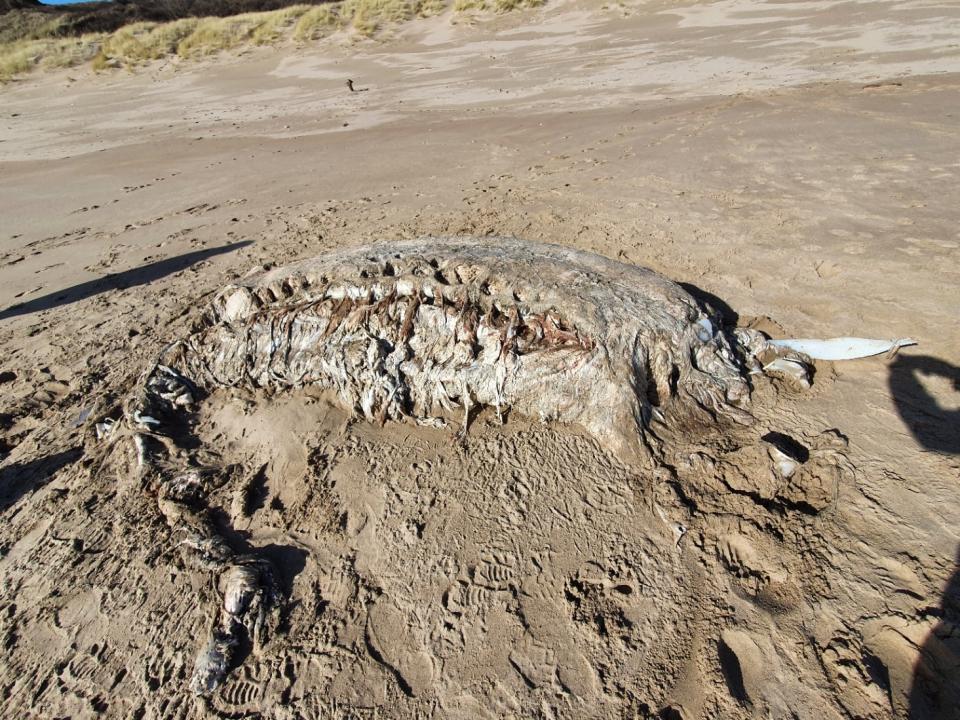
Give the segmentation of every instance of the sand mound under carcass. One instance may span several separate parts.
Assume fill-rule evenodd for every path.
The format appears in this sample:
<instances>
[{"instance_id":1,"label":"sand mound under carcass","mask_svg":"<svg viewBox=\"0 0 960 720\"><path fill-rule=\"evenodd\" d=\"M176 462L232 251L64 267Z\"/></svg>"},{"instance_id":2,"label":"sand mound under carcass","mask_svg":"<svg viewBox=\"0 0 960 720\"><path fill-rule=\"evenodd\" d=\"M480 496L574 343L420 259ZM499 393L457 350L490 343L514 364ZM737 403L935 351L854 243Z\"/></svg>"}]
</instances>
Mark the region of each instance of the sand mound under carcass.
<instances>
[{"instance_id":1,"label":"sand mound under carcass","mask_svg":"<svg viewBox=\"0 0 960 720\"><path fill-rule=\"evenodd\" d=\"M758 332L729 328L679 286L651 271L570 249L503 238L429 239L358 247L252 275L223 289L186 335L166 348L122 409L96 424L105 463L118 472L118 497L154 503L153 537L172 573L210 582L179 610L154 615L182 653L168 682L154 691L169 694L165 712L198 704L220 714L340 715L370 710L394 717L439 712L444 716L733 716L831 703L798 677L815 670L816 659L777 648L796 641L793 616L822 576L809 527L831 502L846 470L840 433L777 427L777 389L755 358L774 351Z\"/></svg>"}]
</instances>

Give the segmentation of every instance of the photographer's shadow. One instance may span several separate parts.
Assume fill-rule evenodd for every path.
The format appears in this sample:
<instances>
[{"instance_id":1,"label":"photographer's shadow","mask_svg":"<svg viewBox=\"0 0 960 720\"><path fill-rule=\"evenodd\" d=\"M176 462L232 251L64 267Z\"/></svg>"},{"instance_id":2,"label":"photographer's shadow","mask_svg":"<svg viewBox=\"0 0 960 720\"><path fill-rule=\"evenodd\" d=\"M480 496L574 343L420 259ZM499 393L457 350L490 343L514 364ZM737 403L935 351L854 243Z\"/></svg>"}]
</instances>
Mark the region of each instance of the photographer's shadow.
<instances>
[{"instance_id":1,"label":"photographer's shadow","mask_svg":"<svg viewBox=\"0 0 960 720\"><path fill-rule=\"evenodd\" d=\"M900 416L918 442L925 448L936 452L955 455L960 453L960 401L944 407L932 396L922 382L923 378L942 378L947 380L956 393L953 399L960 400L960 368L940 359L923 355L910 355L900 354L890 366L889 382L891 393Z\"/></svg>"},{"instance_id":2,"label":"photographer's shadow","mask_svg":"<svg viewBox=\"0 0 960 720\"><path fill-rule=\"evenodd\" d=\"M945 587L939 609L933 610L937 615L939 621L920 649L920 654L915 667L909 702L909 720L960 720L960 553L953 574Z\"/></svg>"},{"instance_id":3,"label":"photographer's shadow","mask_svg":"<svg viewBox=\"0 0 960 720\"><path fill-rule=\"evenodd\" d=\"M889 379L891 393L901 418L919 444L927 450L948 455L960 455L960 368L944 360L928 356L902 354L891 364ZM944 590L939 608L928 609L939 621L924 642L915 667L909 702L909 719L914 720L960 720L960 554L955 569ZM935 398L925 383L933 382L943 385L944 379L949 389Z\"/></svg>"}]
</instances>

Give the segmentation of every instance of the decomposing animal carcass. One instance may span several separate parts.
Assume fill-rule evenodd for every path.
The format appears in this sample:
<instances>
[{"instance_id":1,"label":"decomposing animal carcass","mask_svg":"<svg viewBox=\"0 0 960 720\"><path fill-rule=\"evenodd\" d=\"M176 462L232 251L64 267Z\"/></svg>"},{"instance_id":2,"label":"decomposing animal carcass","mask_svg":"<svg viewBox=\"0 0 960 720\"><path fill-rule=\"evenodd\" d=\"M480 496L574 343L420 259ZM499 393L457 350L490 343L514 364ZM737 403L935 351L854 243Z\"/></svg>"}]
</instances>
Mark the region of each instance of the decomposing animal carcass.
<instances>
[{"instance_id":1,"label":"decomposing animal carcass","mask_svg":"<svg viewBox=\"0 0 960 720\"><path fill-rule=\"evenodd\" d=\"M373 420L410 418L434 424L458 411L466 425L472 408L510 409L524 416L576 424L618 451L640 450L645 429L654 418L676 423L697 422L720 415L743 421L748 389L742 367L728 341L697 302L679 286L651 271L562 247L499 238L479 240L432 240L377 245L331 254L260 274L230 286L219 294L200 327L168 352L163 361L204 389L220 386L293 387L310 385L331 390L345 407Z\"/></svg>"},{"instance_id":2,"label":"decomposing animal carcass","mask_svg":"<svg viewBox=\"0 0 960 720\"><path fill-rule=\"evenodd\" d=\"M430 239L364 246L254 274L223 289L190 333L167 348L128 405L125 416L143 471L155 475L161 510L196 562L220 572L225 600L210 639L198 657L193 690L208 694L223 678L240 635L262 635L273 598L271 572L265 561L236 556L206 516L205 497L217 479L176 442L177 434L189 428L195 404L216 387L283 389L310 386L325 390L346 409L373 421L406 420L439 425L454 419L463 433L477 408L578 425L625 458L656 460L664 436L655 427L690 433L719 421L748 422L750 353L742 353L741 342L755 343L757 335L730 336L719 331L715 319L679 286L656 273L572 249L505 238Z\"/></svg>"}]
</instances>

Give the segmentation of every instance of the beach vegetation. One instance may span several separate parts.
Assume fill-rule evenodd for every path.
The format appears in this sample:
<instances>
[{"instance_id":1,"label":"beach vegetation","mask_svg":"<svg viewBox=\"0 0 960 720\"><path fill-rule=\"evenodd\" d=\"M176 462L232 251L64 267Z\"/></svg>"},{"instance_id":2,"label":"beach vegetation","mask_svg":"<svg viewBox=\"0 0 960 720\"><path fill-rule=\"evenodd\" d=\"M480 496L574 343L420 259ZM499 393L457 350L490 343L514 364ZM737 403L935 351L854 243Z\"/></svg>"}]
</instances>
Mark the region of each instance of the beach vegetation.
<instances>
[{"instance_id":1,"label":"beach vegetation","mask_svg":"<svg viewBox=\"0 0 960 720\"><path fill-rule=\"evenodd\" d=\"M319 4L307 2L291 4L286 0L203 0L194 4L196 8L216 11L207 17L178 17L186 13L186 6L175 5L172 0L162 0L151 12L155 16L175 18L167 21L140 19L107 30L76 34L81 17L94 18L85 27L109 27L117 8L87 16L66 13L11 11L0 17L0 21L14 15L15 25L0 37L0 82L6 82L37 68L63 68L88 63L96 73L119 67L134 67L167 57L185 59L207 56L248 46L273 45L289 41L305 43L317 40L339 30L345 30L363 37L373 37L385 27L412 19L440 14L449 8L448 0L344 0ZM541 5L545 0L452 0L453 12L478 11L504 12ZM275 9L231 14L224 13L232 1L235 7L256 7L266 5ZM125 11L133 18L149 14L138 5Z\"/></svg>"},{"instance_id":2,"label":"beach vegetation","mask_svg":"<svg viewBox=\"0 0 960 720\"><path fill-rule=\"evenodd\" d=\"M331 3L312 7L299 17L293 29L293 39L299 42L306 42L320 38L341 27L341 21L339 13L339 4Z\"/></svg>"}]
</instances>

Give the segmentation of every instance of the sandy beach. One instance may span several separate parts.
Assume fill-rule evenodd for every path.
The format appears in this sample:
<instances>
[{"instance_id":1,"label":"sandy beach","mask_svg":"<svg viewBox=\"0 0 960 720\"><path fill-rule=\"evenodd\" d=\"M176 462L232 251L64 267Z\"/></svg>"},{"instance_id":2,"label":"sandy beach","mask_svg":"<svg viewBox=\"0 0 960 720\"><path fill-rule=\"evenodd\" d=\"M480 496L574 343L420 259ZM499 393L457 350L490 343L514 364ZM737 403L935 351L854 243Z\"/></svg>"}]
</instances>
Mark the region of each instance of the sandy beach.
<instances>
[{"instance_id":1,"label":"sandy beach","mask_svg":"<svg viewBox=\"0 0 960 720\"><path fill-rule=\"evenodd\" d=\"M960 718L960 324L960 7L949 1L562 2L502 15L441 15L394 26L373 41L337 33L308 47L282 46L96 74L86 68L35 74L0 88L0 715L8 717ZM106 465L90 421L122 403L165 346L187 333L218 289L250 272L361 244L425 236L511 236L568 246L660 272L718 310L727 322L787 338L914 338L897 356L817 363L812 389L758 389L758 426L713 460L740 473L689 487L633 467L576 428L511 416L503 427L484 414L459 444L448 429L359 422L312 394L215 393L201 410L197 435L237 472L208 502L236 550L265 555L279 571L279 618L267 644L247 651L211 696L195 697L188 680L222 592L213 576L188 567L150 494ZM750 444L769 433L786 433L809 449L812 484L792 491L764 486Z\"/></svg>"}]
</instances>

